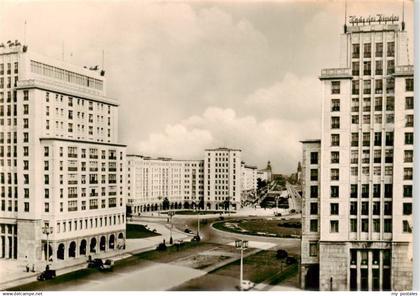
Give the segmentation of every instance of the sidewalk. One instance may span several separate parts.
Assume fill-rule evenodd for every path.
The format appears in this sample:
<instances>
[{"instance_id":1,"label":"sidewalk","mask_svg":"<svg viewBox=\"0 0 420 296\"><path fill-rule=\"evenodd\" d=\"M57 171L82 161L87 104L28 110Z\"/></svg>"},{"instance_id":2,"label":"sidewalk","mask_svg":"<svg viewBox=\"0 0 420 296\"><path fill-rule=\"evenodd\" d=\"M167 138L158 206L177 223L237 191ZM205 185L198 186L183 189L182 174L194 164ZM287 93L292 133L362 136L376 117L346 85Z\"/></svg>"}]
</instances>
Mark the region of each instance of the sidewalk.
<instances>
[{"instance_id":1,"label":"sidewalk","mask_svg":"<svg viewBox=\"0 0 420 296\"><path fill-rule=\"evenodd\" d=\"M130 223L137 224L147 224L152 229L157 229L155 230L162 235L140 239L127 239L126 244L126 249L92 255L93 258L112 259L116 261L127 258L135 254L155 249L157 245L164 240L169 244L170 231L169 226L151 222L143 223L139 221L128 222ZM17 286L26 284L37 280L37 276L44 268L39 266L36 272L25 272L25 262L13 260L5 260L0 262L0 291ZM52 262L52 268L56 270L58 276L60 275L86 268L88 256L85 256L76 258L62 262ZM177 230L173 227L172 236L174 240L187 239L188 235Z\"/></svg>"}]
</instances>

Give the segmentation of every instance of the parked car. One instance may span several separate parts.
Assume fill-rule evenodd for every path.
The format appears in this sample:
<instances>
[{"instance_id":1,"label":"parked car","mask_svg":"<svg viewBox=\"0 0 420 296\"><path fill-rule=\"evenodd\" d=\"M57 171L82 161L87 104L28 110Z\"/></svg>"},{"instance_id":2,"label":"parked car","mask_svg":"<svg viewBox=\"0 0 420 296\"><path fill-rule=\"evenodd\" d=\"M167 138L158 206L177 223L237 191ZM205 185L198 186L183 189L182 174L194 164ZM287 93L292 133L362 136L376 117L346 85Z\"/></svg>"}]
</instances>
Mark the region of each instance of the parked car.
<instances>
[{"instance_id":1,"label":"parked car","mask_svg":"<svg viewBox=\"0 0 420 296\"><path fill-rule=\"evenodd\" d=\"M191 234L192 232L192 230L188 228L187 228L183 231L186 233Z\"/></svg>"},{"instance_id":2,"label":"parked car","mask_svg":"<svg viewBox=\"0 0 420 296\"><path fill-rule=\"evenodd\" d=\"M54 270L47 269L42 272L42 273L38 275L37 280L42 281L52 279L56 277L56 271Z\"/></svg>"},{"instance_id":3,"label":"parked car","mask_svg":"<svg viewBox=\"0 0 420 296\"><path fill-rule=\"evenodd\" d=\"M242 289L240 290L247 291L251 289L255 286L255 283L251 282L253 281L246 280L242 280L241 287L242 285Z\"/></svg>"},{"instance_id":4,"label":"parked car","mask_svg":"<svg viewBox=\"0 0 420 296\"><path fill-rule=\"evenodd\" d=\"M96 268L96 269L105 271L106 270L112 270L114 264L113 260L109 259L103 260L99 258L97 258L88 262L88 268Z\"/></svg>"},{"instance_id":5,"label":"parked car","mask_svg":"<svg viewBox=\"0 0 420 296\"><path fill-rule=\"evenodd\" d=\"M199 235L195 235L191 240L191 242L199 242L201 239Z\"/></svg>"},{"instance_id":6,"label":"parked car","mask_svg":"<svg viewBox=\"0 0 420 296\"><path fill-rule=\"evenodd\" d=\"M161 251L165 251L167 248L166 244L162 242L163 243L159 243L159 244L156 248L156 250Z\"/></svg>"}]
</instances>

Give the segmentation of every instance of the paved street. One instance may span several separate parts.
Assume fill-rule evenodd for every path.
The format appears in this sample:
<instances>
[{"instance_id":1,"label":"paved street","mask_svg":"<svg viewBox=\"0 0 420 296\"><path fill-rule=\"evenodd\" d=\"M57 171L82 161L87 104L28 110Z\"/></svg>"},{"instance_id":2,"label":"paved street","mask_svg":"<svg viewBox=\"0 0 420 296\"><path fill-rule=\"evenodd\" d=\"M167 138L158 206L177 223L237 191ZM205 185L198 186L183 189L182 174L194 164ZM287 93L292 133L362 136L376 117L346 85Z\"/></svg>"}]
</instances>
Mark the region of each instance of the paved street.
<instances>
[{"instance_id":1,"label":"paved street","mask_svg":"<svg viewBox=\"0 0 420 296\"><path fill-rule=\"evenodd\" d=\"M88 291L109 290L123 290L127 291L140 290L147 290L151 291L164 290L234 290L238 280L236 276L214 274L212 271L239 259L239 253L234 246L234 240L239 239L245 239L249 241L249 247L245 256L264 250L286 249L290 253L299 254L299 240L245 235L225 232L211 228L212 223L219 220L219 215L200 216L200 234L203 238L202 242L198 244L199 248L193 248L184 252L174 253L163 252L157 259L142 259L126 266L114 266L114 272L105 273L97 272L86 274L79 274L72 281L36 283L25 286L26 289L59 290L67 291L82 290ZM141 249L150 250L163 240L169 241L170 227L164 215L149 217L135 217L130 223L146 224L150 227L163 235L142 239L132 239L128 240L125 257ZM173 218L174 226L172 230L172 235L175 240L181 239L185 240L192 236L182 232L186 228L190 228L195 234L197 227L197 216L179 215ZM254 289L258 290L293 289L296 284L296 279L286 282L280 287L261 284ZM223 219L239 218L235 215L231 217L227 216ZM165 256L169 256L166 260Z\"/></svg>"}]
</instances>

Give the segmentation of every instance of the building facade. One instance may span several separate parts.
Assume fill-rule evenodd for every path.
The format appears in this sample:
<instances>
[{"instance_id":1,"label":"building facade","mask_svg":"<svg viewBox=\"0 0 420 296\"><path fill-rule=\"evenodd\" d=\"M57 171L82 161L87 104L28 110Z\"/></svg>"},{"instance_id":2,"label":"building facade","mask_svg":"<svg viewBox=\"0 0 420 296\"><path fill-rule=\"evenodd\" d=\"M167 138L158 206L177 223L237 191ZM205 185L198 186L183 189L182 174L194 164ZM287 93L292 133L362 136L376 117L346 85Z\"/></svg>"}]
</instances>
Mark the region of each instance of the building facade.
<instances>
[{"instance_id":1,"label":"building facade","mask_svg":"<svg viewBox=\"0 0 420 296\"><path fill-rule=\"evenodd\" d=\"M257 167L255 166L246 165L244 162L241 162L241 188L242 192L255 192L257 188Z\"/></svg>"},{"instance_id":2,"label":"building facade","mask_svg":"<svg viewBox=\"0 0 420 296\"><path fill-rule=\"evenodd\" d=\"M38 55L27 50L27 47L15 42L0 50L0 183L1 197L0 220L1 237L0 242L0 258L23 259L35 265L42 264L44 260L60 261L123 247L125 238L125 146L118 143L118 103L113 99L106 97L104 72L90 70Z\"/></svg>"},{"instance_id":3,"label":"building facade","mask_svg":"<svg viewBox=\"0 0 420 296\"><path fill-rule=\"evenodd\" d=\"M322 70L320 78L323 86L321 148L320 163L320 189L319 290L412 290L412 203L413 141L413 68L408 59L408 36L403 23L372 21L347 25L341 37L341 51L340 68Z\"/></svg>"},{"instance_id":4,"label":"building facade","mask_svg":"<svg viewBox=\"0 0 420 296\"><path fill-rule=\"evenodd\" d=\"M127 205L131 214L136 215L142 212L147 212L161 210L163 209L163 203L166 198L169 202L168 209L185 209L196 208L203 200L204 196L203 185L204 181L203 160L176 160L168 158L153 158L136 155L127 155L128 166L127 173L127 191L128 201Z\"/></svg>"},{"instance_id":5,"label":"building facade","mask_svg":"<svg viewBox=\"0 0 420 296\"><path fill-rule=\"evenodd\" d=\"M302 226L301 249L301 289L314 290L319 289L319 242L320 234L319 230L320 220L319 202L320 180L320 169L321 141L319 140L302 141L303 146L302 165L301 171L302 177Z\"/></svg>"},{"instance_id":6,"label":"building facade","mask_svg":"<svg viewBox=\"0 0 420 296\"><path fill-rule=\"evenodd\" d=\"M154 158L137 155L128 155L127 159L128 163L127 178L128 211L132 214L136 215L142 212L158 211L164 209L189 209L198 208L210 210L235 209L240 208L242 187L241 182L243 175L241 168L241 153L239 149L218 148L205 150L205 160L177 160L169 158ZM166 198L169 202L168 207L164 206L163 202ZM247 181L250 187L254 181ZM256 177L256 168L255 173L251 175ZM247 168L252 171L255 169Z\"/></svg>"}]
</instances>

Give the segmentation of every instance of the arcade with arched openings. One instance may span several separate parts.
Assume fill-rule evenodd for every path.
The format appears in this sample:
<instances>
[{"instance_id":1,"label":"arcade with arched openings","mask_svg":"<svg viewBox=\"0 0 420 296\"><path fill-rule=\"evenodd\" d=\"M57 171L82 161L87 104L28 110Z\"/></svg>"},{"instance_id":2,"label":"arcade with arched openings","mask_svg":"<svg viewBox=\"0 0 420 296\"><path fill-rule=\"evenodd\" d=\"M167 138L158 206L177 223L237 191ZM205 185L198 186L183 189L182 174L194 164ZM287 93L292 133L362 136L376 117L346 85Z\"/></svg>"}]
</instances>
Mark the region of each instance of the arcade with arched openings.
<instances>
[{"instance_id":1,"label":"arcade with arched openings","mask_svg":"<svg viewBox=\"0 0 420 296\"><path fill-rule=\"evenodd\" d=\"M126 242L125 241L125 232L112 232L114 233L100 234L102 235L84 237L67 241L55 242L51 242L49 251L50 261L58 261L65 260L87 256L105 252L114 251L125 249ZM47 261L47 245L44 243L42 250L42 259Z\"/></svg>"}]
</instances>

